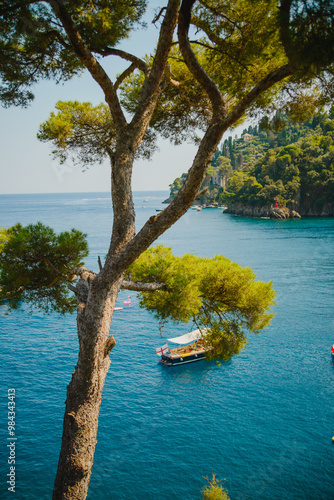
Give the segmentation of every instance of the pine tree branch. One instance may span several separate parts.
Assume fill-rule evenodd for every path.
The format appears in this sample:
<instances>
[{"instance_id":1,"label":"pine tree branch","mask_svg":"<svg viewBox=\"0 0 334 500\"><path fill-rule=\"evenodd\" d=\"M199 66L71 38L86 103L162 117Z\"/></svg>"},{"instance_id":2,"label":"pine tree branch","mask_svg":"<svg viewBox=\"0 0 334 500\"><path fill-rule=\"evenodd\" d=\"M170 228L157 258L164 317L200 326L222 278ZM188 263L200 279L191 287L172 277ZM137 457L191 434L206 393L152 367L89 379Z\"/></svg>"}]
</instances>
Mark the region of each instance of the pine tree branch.
<instances>
[{"instance_id":1,"label":"pine tree branch","mask_svg":"<svg viewBox=\"0 0 334 500\"><path fill-rule=\"evenodd\" d=\"M191 10L196 0L183 0L181 5L178 26L178 36L180 49L185 62L192 74L208 95L212 105L213 113L213 119L222 119L226 114L226 109L224 99L218 87L205 71L197 59L191 47L188 34L191 16Z\"/></svg>"},{"instance_id":2,"label":"pine tree branch","mask_svg":"<svg viewBox=\"0 0 334 500\"><path fill-rule=\"evenodd\" d=\"M119 75L114 85L115 90L117 90L124 80L133 73L133 72L137 67L135 63L132 63L128 68Z\"/></svg>"},{"instance_id":3,"label":"pine tree branch","mask_svg":"<svg viewBox=\"0 0 334 500\"><path fill-rule=\"evenodd\" d=\"M107 357L110 353L112 349L116 346L116 341L113 335L112 335L106 340L105 345L104 352L104 356Z\"/></svg>"},{"instance_id":4,"label":"pine tree branch","mask_svg":"<svg viewBox=\"0 0 334 500\"><path fill-rule=\"evenodd\" d=\"M67 286L68 288L68 289L75 293L76 295L77 293L77 288L71 284L69 282Z\"/></svg>"},{"instance_id":5,"label":"pine tree branch","mask_svg":"<svg viewBox=\"0 0 334 500\"><path fill-rule=\"evenodd\" d=\"M152 21L152 24L156 24L162 15L164 11L165 12L166 11L166 7L162 7L158 13L154 18Z\"/></svg>"},{"instance_id":6,"label":"pine tree branch","mask_svg":"<svg viewBox=\"0 0 334 500\"><path fill-rule=\"evenodd\" d=\"M145 283L141 282L137 282L130 280L123 280L121 287L123 289L140 292L154 291L161 290L168 290L168 286L164 283L158 282Z\"/></svg>"},{"instance_id":7,"label":"pine tree branch","mask_svg":"<svg viewBox=\"0 0 334 500\"><path fill-rule=\"evenodd\" d=\"M161 26L159 38L156 51L151 69L147 75L144 82L136 111L130 124L133 133L141 140L151 119L153 113L159 96L162 89L161 83L165 73L169 54L173 41L173 35L177 22L180 0L169 0L163 22Z\"/></svg>"},{"instance_id":8,"label":"pine tree branch","mask_svg":"<svg viewBox=\"0 0 334 500\"><path fill-rule=\"evenodd\" d=\"M78 275L84 280L93 280L95 279L97 275L92 271L88 270L85 266L81 266L81 267L74 268L72 269L73 275Z\"/></svg>"},{"instance_id":9,"label":"pine tree branch","mask_svg":"<svg viewBox=\"0 0 334 500\"><path fill-rule=\"evenodd\" d=\"M165 76L169 84L175 87L180 88L180 82L176 80L172 77L172 74L171 69L169 64L166 64L166 67Z\"/></svg>"},{"instance_id":10,"label":"pine tree branch","mask_svg":"<svg viewBox=\"0 0 334 500\"><path fill-rule=\"evenodd\" d=\"M232 112L228 115L224 121L224 128L227 129L239 119L245 112L250 105L264 92L270 88L277 83L283 80L289 76L293 75L294 71L293 65L289 63L272 71L267 75L251 89L251 91L246 94L235 107Z\"/></svg>"},{"instance_id":11,"label":"pine tree branch","mask_svg":"<svg viewBox=\"0 0 334 500\"><path fill-rule=\"evenodd\" d=\"M118 56L135 64L135 67L146 73L149 71L149 65L144 61L138 57L132 54L122 50L118 49L110 48L106 48L108 49L98 51L96 52L103 56L108 56L113 55Z\"/></svg>"},{"instance_id":12,"label":"pine tree branch","mask_svg":"<svg viewBox=\"0 0 334 500\"><path fill-rule=\"evenodd\" d=\"M94 79L100 86L104 93L106 101L109 106L116 129L120 129L126 125L126 120L121 107L114 87L109 77L94 56L82 38L81 35L66 8L62 0L49 0L48 2L61 22L66 32L74 51L82 63L88 70Z\"/></svg>"}]
</instances>

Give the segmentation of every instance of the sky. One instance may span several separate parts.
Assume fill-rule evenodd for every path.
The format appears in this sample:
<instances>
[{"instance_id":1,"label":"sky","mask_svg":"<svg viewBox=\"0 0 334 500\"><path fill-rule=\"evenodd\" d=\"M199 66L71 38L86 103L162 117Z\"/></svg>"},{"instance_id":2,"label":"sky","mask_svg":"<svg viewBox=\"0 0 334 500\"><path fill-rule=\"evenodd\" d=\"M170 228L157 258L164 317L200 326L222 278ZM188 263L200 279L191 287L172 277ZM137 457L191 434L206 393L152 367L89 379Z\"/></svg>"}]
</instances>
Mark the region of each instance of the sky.
<instances>
[{"instance_id":1,"label":"sky","mask_svg":"<svg viewBox=\"0 0 334 500\"><path fill-rule=\"evenodd\" d=\"M61 166L51 155L51 144L43 143L37 140L37 132L40 124L46 120L58 100L75 100L97 104L104 101L103 93L87 72L86 74L65 83L56 84L52 81L44 81L34 86L35 99L28 108L1 108L0 122L1 126L0 143L1 152L0 167L0 194L72 192L103 192L110 191L110 165L107 159L102 165L95 165L83 172L80 166L74 166L69 162ZM151 160L137 160L134 166L132 189L136 191L149 190L168 190L171 183L191 166L192 160L196 152L196 147L191 144L184 144L176 147L165 140L159 140L159 150ZM152 0L148 8L146 16L148 23L147 29L143 31L136 31L133 36L118 47L142 57L152 49L158 36L158 30L150 21L154 16L154 12L164 5L158 0ZM115 75L127 67L127 63L116 57L103 59L102 64L110 76Z\"/></svg>"}]
</instances>

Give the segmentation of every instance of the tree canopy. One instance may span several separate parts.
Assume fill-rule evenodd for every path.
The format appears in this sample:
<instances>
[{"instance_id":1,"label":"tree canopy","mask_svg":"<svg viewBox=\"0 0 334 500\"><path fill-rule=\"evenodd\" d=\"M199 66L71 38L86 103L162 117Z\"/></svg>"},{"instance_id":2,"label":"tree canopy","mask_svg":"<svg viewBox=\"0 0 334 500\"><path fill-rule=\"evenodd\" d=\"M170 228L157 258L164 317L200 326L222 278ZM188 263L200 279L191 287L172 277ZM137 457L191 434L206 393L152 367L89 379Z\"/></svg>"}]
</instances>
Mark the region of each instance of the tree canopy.
<instances>
[{"instance_id":1,"label":"tree canopy","mask_svg":"<svg viewBox=\"0 0 334 500\"><path fill-rule=\"evenodd\" d=\"M69 295L68 283L75 281L76 268L82 265L82 261L88 254L88 247L85 239L86 235L74 229L69 232L63 232L58 235L49 227L40 223L28 225L24 227L18 224L6 230L2 229L1 233L7 233L7 240L2 245L0 256L0 302L5 299L9 308L15 309L25 302L46 312L53 310L60 313L73 312L76 307L76 301L73 294Z\"/></svg>"},{"instance_id":2,"label":"tree canopy","mask_svg":"<svg viewBox=\"0 0 334 500\"><path fill-rule=\"evenodd\" d=\"M216 256L212 258L201 258L187 254L181 257L173 256L170 248L159 245L144 252L127 271L126 276L133 281L148 282L156 281L165 283L166 288L157 291L153 294L149 292L141 292L141 306L154 313L155 317L162 322L170 319L176 322L189 322L191 319L200 330L207 330L205 340L210 350L207 356L211 359L221 359L225 360L238 353L246 343L246 338L247 331L257 333L268 325L273 316L269 311L274 302L275 293L272 288L272 283L266 283L256 280L254 272L248 268L244 268L222 256Z\"/></svg>"},{"instance_id":3,"label":"tree canopy","mask_svg":"<svg viewBox=\"0 0 334 500\"><path fill-rule=\"evenodd\" d=\"M145 10L146 4L145 0L132 0L125 2L120 2L116 0L91 2L87 0L65 2L17 1L3 0L0 7L0 27L1 35L0 40L1 54L0 63L2 82L0 98L4 105L26 105L34 98L31 88L38 80L53 78L57 81L65 81L82 72L84 65L74 52L66 33L66 27L59 22L59 16L65 13L68 23L70 18L76 24L83 42L88 46L91 51L101 55L107 50L129 35L130 30L138 23Z\"/></svg>"},{"instance_id":4,"label":"tree canopy","mask_svg":"<svg viewBox=\"0 0 334 500\"><path fill-rule=\"evenodd\" d=\"M303 71L319 71L332 65L334 56L333 31L334 8L332 0L326 0L310 2L307 0L282 0L280 6L280 29L281 39L289 59L299 66L303 68Z\"/></svg>"},{"instance_id":5,"label":"tree canopy","mask_svg":"<svg viewBox=\"0 0 334 500\"><path fill-rule=\"evenodd\" d=\"M52 151L54 159L62 163L67 160L71 160L83 168L103 162L107 156L112 157L115 151L116 143L116 131L107 105L103 103L95 106L88 102L81 103L77 101L70 101L66 102L58 101L55 107L57 112L51 112L49 119L42 123L37 134L38 139L43 142L51 142L54 147ZM154 134L147 132L144 137L143 142L136 153L136 157L143 157L149 159L156 148L154 140Z\"/></svg>"}]
</instances>

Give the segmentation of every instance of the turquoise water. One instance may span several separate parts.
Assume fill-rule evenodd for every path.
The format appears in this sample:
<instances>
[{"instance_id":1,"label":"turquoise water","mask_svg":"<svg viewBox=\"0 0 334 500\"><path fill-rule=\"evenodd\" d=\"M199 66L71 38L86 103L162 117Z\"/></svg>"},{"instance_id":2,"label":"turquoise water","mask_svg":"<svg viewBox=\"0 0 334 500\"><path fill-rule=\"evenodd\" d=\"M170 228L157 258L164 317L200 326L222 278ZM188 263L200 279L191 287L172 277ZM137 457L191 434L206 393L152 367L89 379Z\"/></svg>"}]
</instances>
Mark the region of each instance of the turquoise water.
<instances>
[{"instance_id":1,"label":"turquoise water","mask_svg":"<svg viewBox=\"0 0 334 500\"><path fill-rule=\"evenodd\" d=\"M159 240L180 255L187 252L210 257L219 253L254 269L260 279L273 281L277 296L276 315L271 326L259 335L252 335L243 352L224 365L203 362L169 369L158 364L155 348L162 344L157 323L146 311L139 309L136 295L131 292L132 306L115 313L112 328L118 344L111 354L112 363L105 385L94 466L88 498L92 500L144 500L198 500L207 475L217 474L225 483L232 500L334 499L334 446L331 439L334 434L334 365L329 351L334 340L334 219L307 219L292 221L276 221L233 217L216 208L200 212L190 211ZM14 498L27 500L51 498L60 445L66 388L76 363L77 349L75 317L44 316L22 310L6 316L6 306L1 306L0 312L1 356L1 498ZM106 254L111 225L110 201L107 193L89 194L16 195L0 196L0 226L9 226L19 221L24 224L41 220L59 231L75 227L87 232L91 252L87 265L97 271L97 256ZM16 494L7 492L7 388L16 388ZM167 193L135 193L138 228L159 208ZM168 337L187 332L187 327L172 325L164 329L164 336ZM117 305L122 306L128 292L123 291Z\"/></svg>"}]
</instances>

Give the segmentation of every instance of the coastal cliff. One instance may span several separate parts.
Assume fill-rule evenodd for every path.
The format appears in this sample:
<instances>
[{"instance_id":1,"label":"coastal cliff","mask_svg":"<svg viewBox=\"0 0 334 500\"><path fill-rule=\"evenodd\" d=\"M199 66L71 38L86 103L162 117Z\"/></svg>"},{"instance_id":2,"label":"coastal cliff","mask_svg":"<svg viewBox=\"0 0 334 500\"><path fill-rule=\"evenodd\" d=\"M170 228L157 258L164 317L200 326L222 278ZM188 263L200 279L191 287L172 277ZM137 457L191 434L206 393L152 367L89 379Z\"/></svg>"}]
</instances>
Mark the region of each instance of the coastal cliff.
<instances>
[{"instance_id":1,"label":"coastal cliff","mask_svg":"<svg viewBox=\"0 0 334 500\"><path fill-rule=\"evenodd\" d=\"M233 214L241 216L260 218L281 219L297 219L302 217L298 212L285 207L281 208L276 208L272 206L249 206L244 204L238 203L233 203L235 204L230 204L226 210L224 210L224 213Z\"/></svg>"},{"instance_id":2,"label":"coastal cliff","mask_svg":"<svg viewBox=\"0 0 334 500\"><path fill-rule=\"evenodd\" d=\"M303 217L333 217L334 215L334 203L327 203L318 205L316 203L309 206L305 205L301 208L300 212Z\"/></svg>"},{"instance_id":3,"label":"coastal cliff","mask_svg":"<svg viewBox=\"0 0 334 500\"><path fill-rule=\"evenodd\" d=\"M262 206L252 206L240 203L231 203L223 213L233 214L241 216L262 218L281 219L298 219L302 217L330 217L334 216L334 204L330 204L330 203L319 206L306 206L298 208L298 211L286 207L276 208L270 205Z\"/></svg>"}]
</instances>

